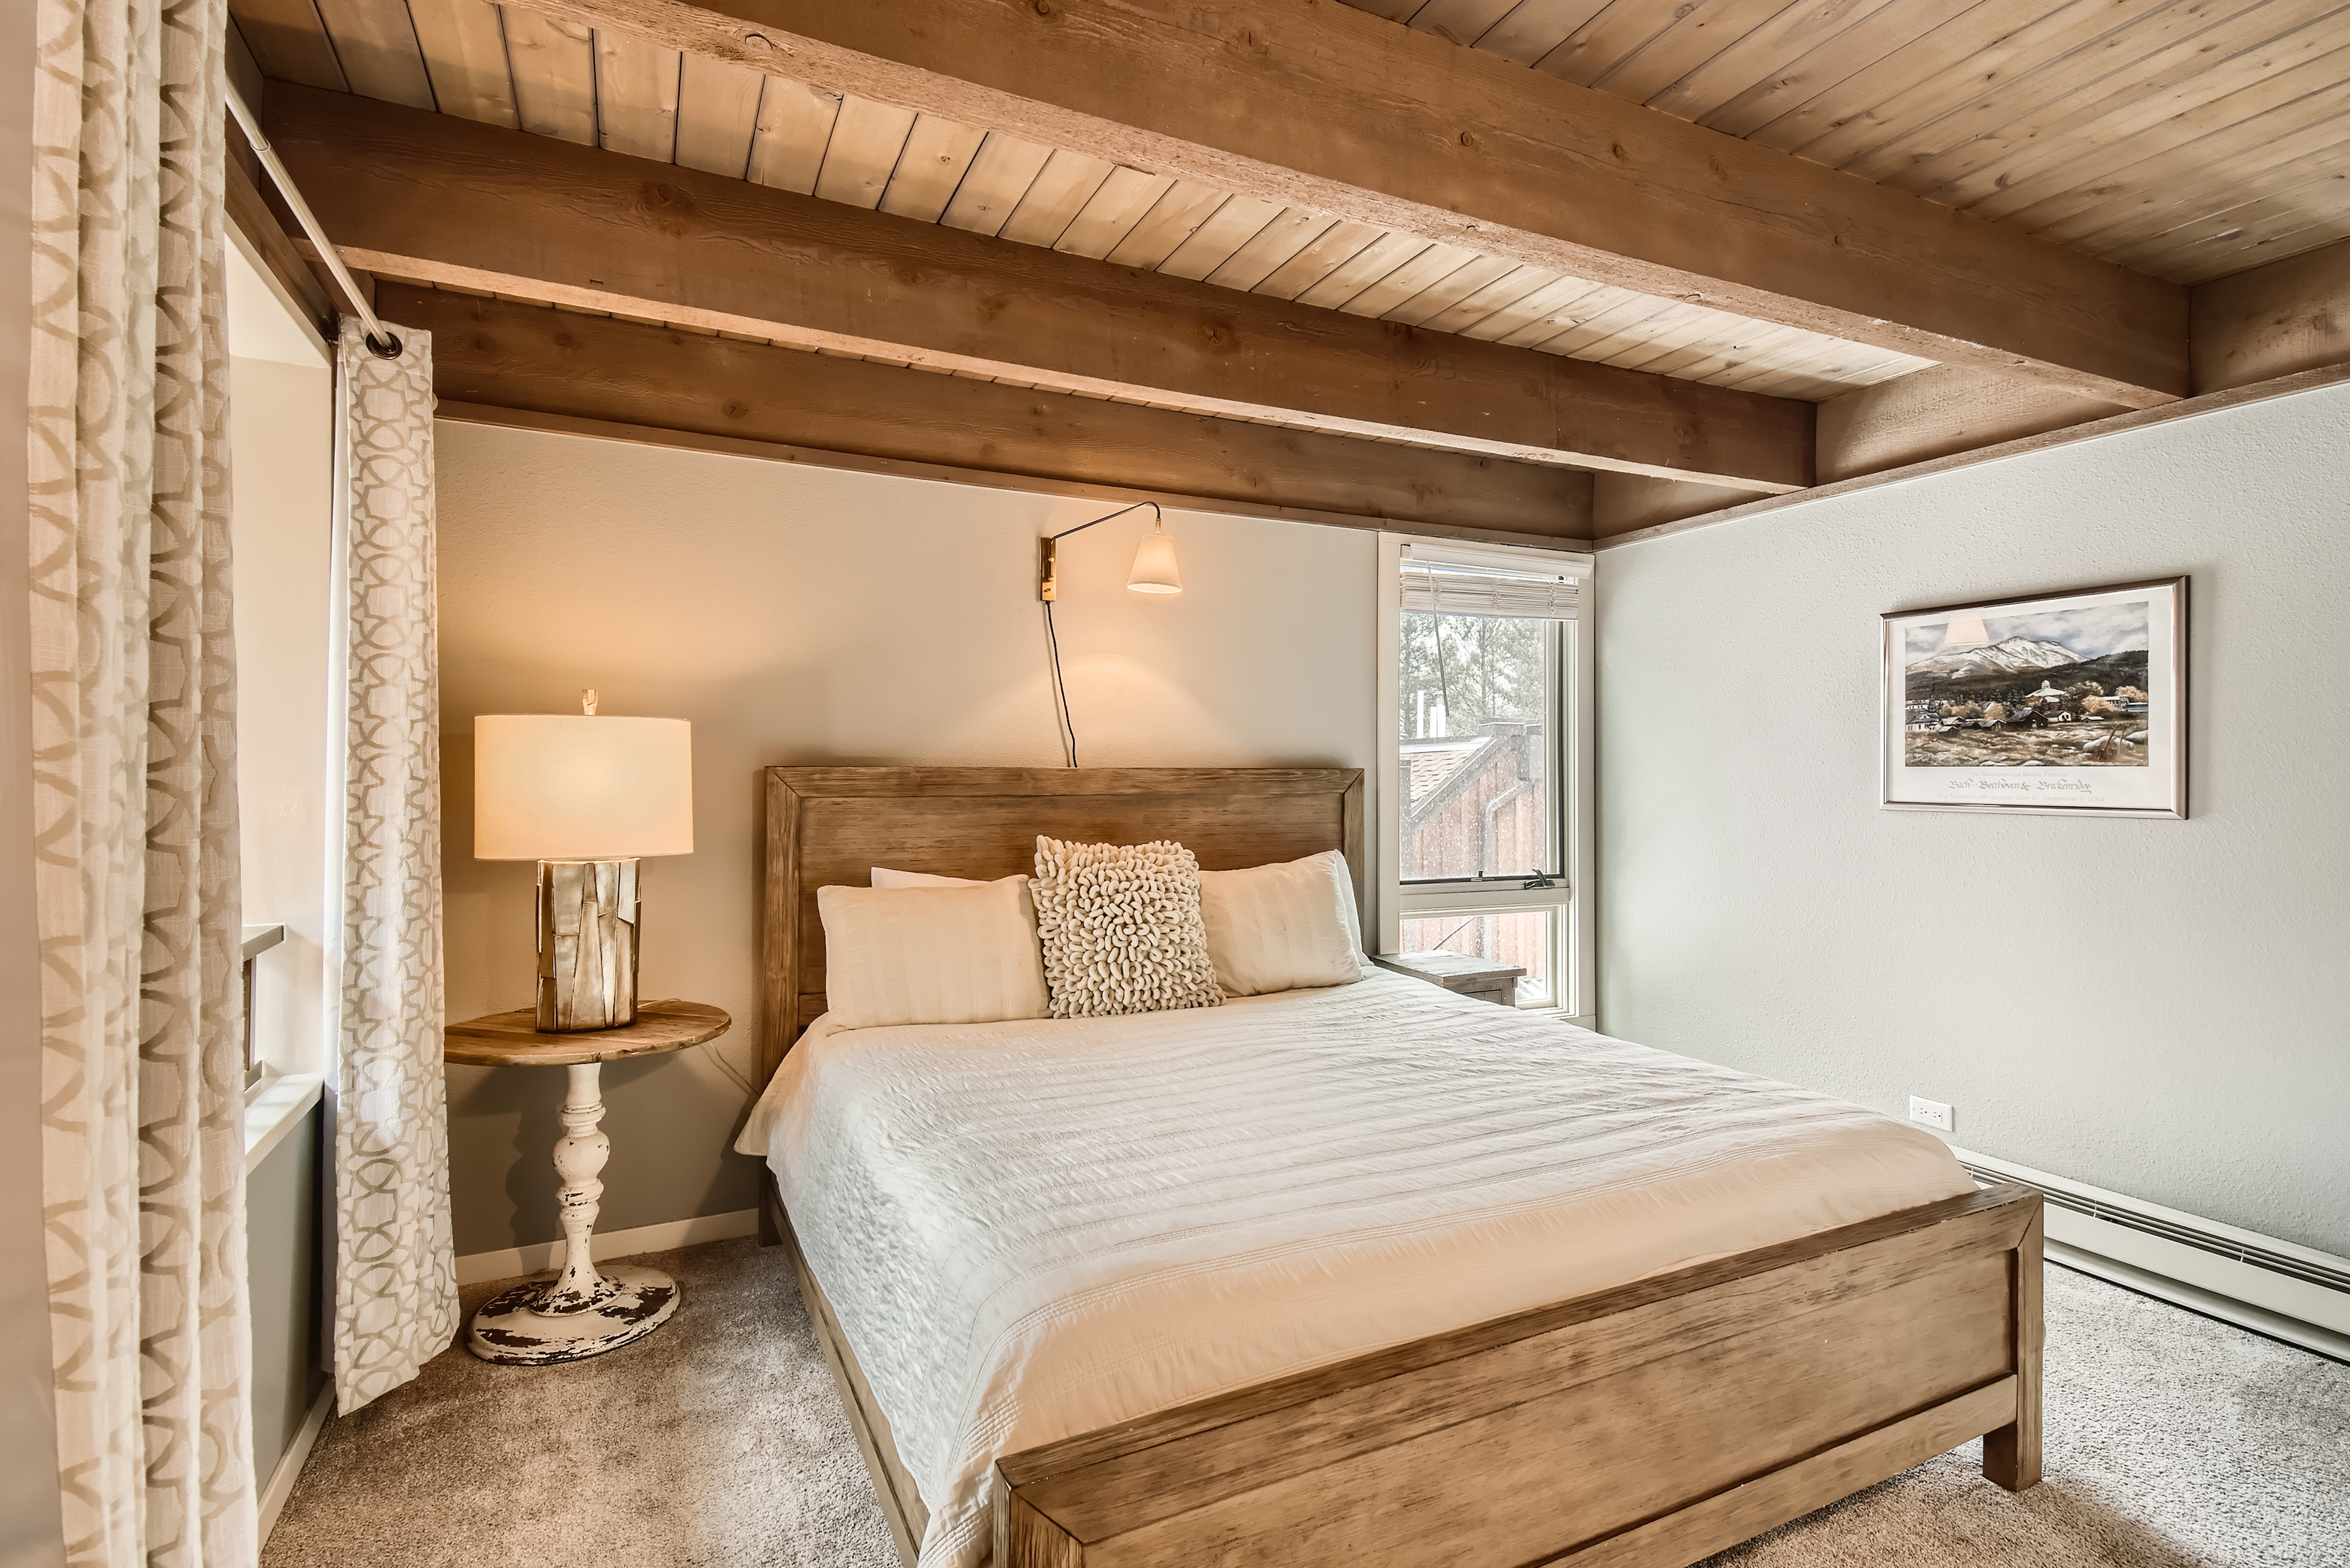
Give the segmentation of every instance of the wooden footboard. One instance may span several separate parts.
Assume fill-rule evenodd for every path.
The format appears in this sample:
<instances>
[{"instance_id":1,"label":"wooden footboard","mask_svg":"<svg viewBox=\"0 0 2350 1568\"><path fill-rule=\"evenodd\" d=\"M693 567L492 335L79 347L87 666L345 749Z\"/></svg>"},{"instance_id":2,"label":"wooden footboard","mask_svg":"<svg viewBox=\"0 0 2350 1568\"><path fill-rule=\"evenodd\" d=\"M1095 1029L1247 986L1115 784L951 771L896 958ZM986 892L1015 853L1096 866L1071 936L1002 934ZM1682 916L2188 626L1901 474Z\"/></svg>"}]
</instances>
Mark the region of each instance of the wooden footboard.
<instances>
[{"instance_id":1,"label":"wooden footboard","mask_svg":"<svg viewBox=\"0 0 2350 1568\"><path fill-rule=\"evenodd\" d=\"M1983 1435L1985 1474L2013 1490L2039 1480L2042 1222L2038 1192L2008 1185L1377 1353L1005 1457L994 1472L995 1568L1180 1568L1269 1563L1311 1568L1417 1563L1679 1568Z\"/></svg>"}]
</instances>

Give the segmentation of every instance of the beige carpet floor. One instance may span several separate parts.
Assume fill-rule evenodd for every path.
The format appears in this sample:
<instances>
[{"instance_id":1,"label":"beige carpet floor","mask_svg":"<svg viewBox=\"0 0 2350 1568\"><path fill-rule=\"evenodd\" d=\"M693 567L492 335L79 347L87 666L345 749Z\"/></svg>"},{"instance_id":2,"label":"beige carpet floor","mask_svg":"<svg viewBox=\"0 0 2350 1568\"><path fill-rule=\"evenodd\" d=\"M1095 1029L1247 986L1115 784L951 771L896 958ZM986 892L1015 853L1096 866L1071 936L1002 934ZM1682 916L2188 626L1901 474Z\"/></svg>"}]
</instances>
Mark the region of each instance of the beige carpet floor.
<instances>
[{"instance_id":1,"label":"beige carpet floor","mask_svg":"<svg viewBox=\"0 0 2350 1568\"><path fill-rule=\"evenodd\" d=\"M897 1568L898 1561L784 1256L743 1240L648 1256L686 1287L680 1316L647 1341L601 1359L549 1369L495 1368L454 1349L435 1358L414 1383L326 1428L264 1553L264 1568L494 1568L612 1563L712 1568ZM1740 1568L2350 1568L2350 1368L2054 1267L2049 1270L2045 1483L2019 1498L1981 1480L1972 1445L1712 1559ZM468 1312L501 1285L466 1290Z\"/></svg>"}]
</instances>

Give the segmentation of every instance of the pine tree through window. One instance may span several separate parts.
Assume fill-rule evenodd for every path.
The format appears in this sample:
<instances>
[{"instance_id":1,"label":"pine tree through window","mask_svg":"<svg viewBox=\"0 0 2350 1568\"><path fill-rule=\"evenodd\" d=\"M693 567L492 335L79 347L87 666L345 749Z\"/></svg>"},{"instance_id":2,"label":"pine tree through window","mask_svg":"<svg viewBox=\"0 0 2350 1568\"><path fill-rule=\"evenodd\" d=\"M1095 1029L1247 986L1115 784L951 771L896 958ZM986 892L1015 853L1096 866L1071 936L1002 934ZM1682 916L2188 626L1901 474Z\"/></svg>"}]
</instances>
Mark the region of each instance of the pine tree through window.
<instances>
[{"instance_id":1,"label":"pine tree through window","mask_svg":"<svg viewBox=\"0 0 2350 1568\"><path fill-rule=\"evenodd\" d=\"M1580 647L1577 619L1590 567L1577 556L1414 541L1392 545L1392 703L1381 725L1388 742L1381 815L1394 951L1450 951L1520 967L1516 1001L1522 1006L1571 1005L1569 929L1574 815L1568 800L1569 703Z\"/></svg>"},{"instance_id":2,"label":"pine tree through window","mask_svg":"<svg viewBox=\"0 0 2350 1568\"><path fill-rule=\"evenodd\" d=\"M1557 872L1549 785L1559 621L1406 612L1401 616L1398 778L1400 809L1399 877L1403 882L1529 877Z\"/></svg>"}]
</instances>

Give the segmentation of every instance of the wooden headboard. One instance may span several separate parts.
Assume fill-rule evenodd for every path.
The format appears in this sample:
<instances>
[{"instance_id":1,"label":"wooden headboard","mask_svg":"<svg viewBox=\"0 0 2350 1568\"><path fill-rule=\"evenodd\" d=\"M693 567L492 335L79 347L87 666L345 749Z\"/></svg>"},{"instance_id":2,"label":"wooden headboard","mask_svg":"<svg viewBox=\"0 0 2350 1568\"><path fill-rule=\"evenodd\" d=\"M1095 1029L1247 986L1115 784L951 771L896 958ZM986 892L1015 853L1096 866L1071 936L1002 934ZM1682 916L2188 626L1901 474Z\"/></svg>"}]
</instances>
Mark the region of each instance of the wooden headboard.
<instances>
[{"instance_id":1,"label":"wooden headboard","mask_svg":"<svg viewBox=\"0 0 2350 1568\"><path fill-rule=\"evenodd\" d=\"M1340 848L1351 866L1359 909L1365 886L1361 771L1347 769L1082 769L775 766L767 769L761 948L760 1081L763 1085L800 1033L825 1011L824 937L816 908L816 888L826 885L867 886L872 866L983 879L1033 871L1035 837L1128 844L1173 838L1193 851L1204 869L1232 869Z\"/></svg>"}]
</instances>

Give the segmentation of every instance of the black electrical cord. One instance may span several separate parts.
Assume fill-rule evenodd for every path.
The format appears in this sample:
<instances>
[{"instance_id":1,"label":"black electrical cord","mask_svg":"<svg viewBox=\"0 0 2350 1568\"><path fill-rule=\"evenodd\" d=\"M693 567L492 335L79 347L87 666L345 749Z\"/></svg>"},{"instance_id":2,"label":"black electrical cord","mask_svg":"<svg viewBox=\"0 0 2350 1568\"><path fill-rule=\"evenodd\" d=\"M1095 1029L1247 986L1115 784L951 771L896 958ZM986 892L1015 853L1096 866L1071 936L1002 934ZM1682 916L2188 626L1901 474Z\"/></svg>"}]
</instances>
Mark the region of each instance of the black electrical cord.
<instances>
[{"instance_id":1,"label":"black electrical cord","mask_svg":"<svg viewBox=\"0 0 2350 1568\"><path fill-rule=\"evenodd\" d=\"M1076 741L1068 706L1053 615L1053 601L1045 600L1044 607L1055 700L1056 738L1063 743L1067 767L1077 768Z\"/></svg>"}]
</instances>

